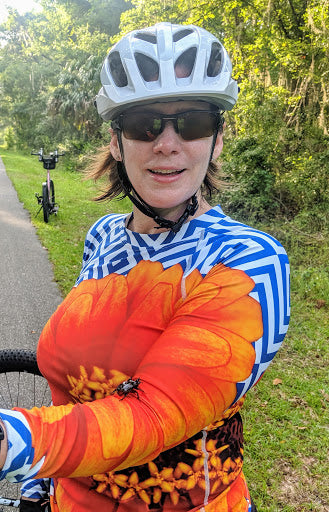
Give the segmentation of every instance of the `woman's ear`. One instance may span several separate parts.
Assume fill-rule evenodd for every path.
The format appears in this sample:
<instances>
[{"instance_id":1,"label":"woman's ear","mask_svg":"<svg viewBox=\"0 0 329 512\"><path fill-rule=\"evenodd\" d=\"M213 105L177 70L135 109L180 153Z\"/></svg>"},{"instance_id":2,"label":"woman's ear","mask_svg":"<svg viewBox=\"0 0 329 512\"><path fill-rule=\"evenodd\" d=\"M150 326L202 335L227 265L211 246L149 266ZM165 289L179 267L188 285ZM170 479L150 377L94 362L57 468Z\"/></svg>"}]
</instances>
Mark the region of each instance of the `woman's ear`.
<instances>
[{"instance_id":1,"label":"woman's ear","mask_svg":"<svg viewBox=\"0 0 329 512\"><path fill-rule=\"evenodd\" d=\"M111 128L110 127L109 131L111 135L110 148L111 153L115 160L120 161L122 161L121 153L118 141L118 137L116 132Z\"/></svg>"}]
</instances>

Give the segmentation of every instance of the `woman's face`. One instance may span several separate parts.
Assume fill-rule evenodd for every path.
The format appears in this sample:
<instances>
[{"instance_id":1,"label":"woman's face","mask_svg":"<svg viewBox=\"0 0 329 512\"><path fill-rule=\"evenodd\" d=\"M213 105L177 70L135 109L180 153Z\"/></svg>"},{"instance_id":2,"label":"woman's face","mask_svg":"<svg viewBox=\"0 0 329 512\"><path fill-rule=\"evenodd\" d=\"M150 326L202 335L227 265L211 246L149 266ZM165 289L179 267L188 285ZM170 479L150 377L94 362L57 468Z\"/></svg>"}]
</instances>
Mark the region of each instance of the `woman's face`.
<instances>
[{"instance_id":1,"label":"woman's face","mask_svg":"<svg viewBox=\"0 0 329 512\"><path fill-rule=\"evenodd\" d=\"M149 142L127 139L122 134L122 139L124 154L124 161L128 176L137 193L151 206L159 212L174 210L178 213L184 212L186 204L194 193L198 192L205 177L207 170L211 151L213 136L189 141L184 140L175 130L173 124L168 120L163 131L153 141ZM170 114L192 110L210 110L210 106L206 102L186 101L179 101L167 103L157 103L137 108L144 112ZM116 160L122 160L118 144L117 136L113 134L110 146L112 154ZM222 151L222 135L218 134L216 141L213 158L217 158Z\"/></svg>"}]
</instances>

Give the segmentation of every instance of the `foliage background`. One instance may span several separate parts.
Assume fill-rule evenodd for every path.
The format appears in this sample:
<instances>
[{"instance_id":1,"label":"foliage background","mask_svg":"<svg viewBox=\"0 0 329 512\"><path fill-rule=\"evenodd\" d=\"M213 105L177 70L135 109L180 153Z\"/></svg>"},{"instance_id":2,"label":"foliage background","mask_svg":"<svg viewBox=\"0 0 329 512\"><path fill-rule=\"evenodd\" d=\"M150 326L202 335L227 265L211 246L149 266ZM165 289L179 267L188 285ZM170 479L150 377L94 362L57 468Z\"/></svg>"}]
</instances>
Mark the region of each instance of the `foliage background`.
<instances>
[{"instance_id":1,"label":"foliage background","mask_svg":"<svg viewBox=\"0 0 329 512\"><path fill-rule=\"evenodd\" d=\"M288 250L292 266L292 295L293 309L292 326L276 366L269 370L268 379L286 375L283 384L275 388L262 383L254 390L246 415L247 475L260 512L329 512L328 463L328 398L329 214L329 0L144 0L39 0L42 10L21 15L12 10L8 19L0 28L0 144L19 155L32 149L59 147L67 152L60 182L69 184L62 197L69 197L70 190L76 186L77 171L84 166L84 157L108 140L106 124L101 124L92 102L100 86L99 73L106 52L124 32L161 21L198 24L216 34L224 43L233 61L234 75L240 86L239 101L233 111L226 114L225 148L221 158L223 172L230 186L217 197L226 211L236 218L258 226L276 236ZM59 216L57 224L38 227L46 245L54 249L55 264L59 233L65 233L65 218ZM72 270L79 263L81 251L77 251ZM88 220L79 211L76 222ZM70 268L67 260L57 268ZM84 224L76 233L86 233ZM67 224L72 224L73 207ZM47 239L50 233L54 234L53 241Z\"/></svg>"}]
</instances>

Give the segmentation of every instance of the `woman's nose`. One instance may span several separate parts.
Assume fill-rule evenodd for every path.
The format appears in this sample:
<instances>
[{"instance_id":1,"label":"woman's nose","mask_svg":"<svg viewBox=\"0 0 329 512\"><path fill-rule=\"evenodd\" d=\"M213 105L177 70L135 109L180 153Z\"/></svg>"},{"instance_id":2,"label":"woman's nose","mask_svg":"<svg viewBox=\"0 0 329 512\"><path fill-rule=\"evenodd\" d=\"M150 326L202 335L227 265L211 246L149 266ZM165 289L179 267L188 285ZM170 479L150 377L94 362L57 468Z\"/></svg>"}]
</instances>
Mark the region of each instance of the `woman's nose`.
<instances>
[{"instance_id":1,"label":"woman's nose","mask_svg":"<svg viewBox=\"0 0 329 512\"><path fill-rule=\"evenodd\" d=\"M176 133L173 123L170 121L166 121L163 131L158 135L153 144L153 148L154 152L161 152L167 154L167 153L178 152L181 145L181 138L178 133Z\"/></svg>"}]
</instances>

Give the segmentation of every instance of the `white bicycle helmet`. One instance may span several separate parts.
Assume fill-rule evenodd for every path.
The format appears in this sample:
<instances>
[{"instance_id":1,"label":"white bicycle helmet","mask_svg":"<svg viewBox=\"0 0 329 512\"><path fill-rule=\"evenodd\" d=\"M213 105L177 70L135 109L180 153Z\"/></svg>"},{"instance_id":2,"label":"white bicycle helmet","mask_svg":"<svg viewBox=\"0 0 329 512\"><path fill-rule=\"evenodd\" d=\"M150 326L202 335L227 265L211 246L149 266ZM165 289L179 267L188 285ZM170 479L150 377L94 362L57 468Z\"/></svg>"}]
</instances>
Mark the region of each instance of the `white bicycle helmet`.
<instances>
[{"instance_id":1,"label":"white bicycle helmet","mask_svg":"<svg viewBox=\"0 0 329 512\"><path fill-rule=\"evenodd\" d=\"M102 87L96 98L97 110L104 120L108 121L132 106L160 101L191 100L202 100L218 106L218 110L231 110L236 103L238 92L237 82L231 78L232 66L226 50L217 38L207 31L194 25L177 25L169 23L159 23L152 27L133 31L124 36L110 51L104 62L101 74Z\"/></svg>"}]
</instances>

